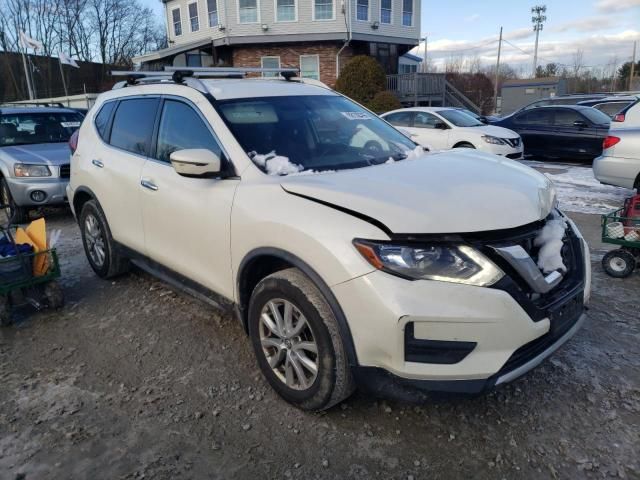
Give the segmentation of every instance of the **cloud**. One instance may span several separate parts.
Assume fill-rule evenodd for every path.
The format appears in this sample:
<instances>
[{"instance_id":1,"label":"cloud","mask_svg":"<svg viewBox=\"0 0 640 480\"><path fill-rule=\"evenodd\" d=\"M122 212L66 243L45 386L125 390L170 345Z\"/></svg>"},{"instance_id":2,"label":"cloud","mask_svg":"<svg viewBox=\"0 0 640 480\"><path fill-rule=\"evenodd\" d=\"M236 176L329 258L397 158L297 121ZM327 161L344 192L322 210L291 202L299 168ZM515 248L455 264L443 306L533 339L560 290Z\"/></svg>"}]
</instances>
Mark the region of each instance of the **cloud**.
<instances>
[{"instance_id":1,"label":"cloud","mask_svg":"<svg viewBox=\"0 0 640 480\"><path fill-rule=\"evenodd\" d=\"M598 0L596 3L596 9L603 13L618 12L635 8L640 8L640 0Z\"/></svg>"},{"instance_id":2,"label":"cloud","mask_svg":"<svg viewBox=\"0 0 640 480\"><path fill-rule=\"evenodd\" d=\"M620 26L623 20L617 17L613 17L593 16L571 21L549 28L549 31L562 33L573 30L580 32L594 32Z\"/></svg>"},{"instance_id":3,"label":"cloud","mask_svg":"<svg viewBox=\"0 0 640 480\"><path fill-rule=\"evenodd\" d=\"M475 13L464 18L464 22L469 23L471 23L479 19L480 17L480 15L476 13Z\"/></svg>"}]
</instances>

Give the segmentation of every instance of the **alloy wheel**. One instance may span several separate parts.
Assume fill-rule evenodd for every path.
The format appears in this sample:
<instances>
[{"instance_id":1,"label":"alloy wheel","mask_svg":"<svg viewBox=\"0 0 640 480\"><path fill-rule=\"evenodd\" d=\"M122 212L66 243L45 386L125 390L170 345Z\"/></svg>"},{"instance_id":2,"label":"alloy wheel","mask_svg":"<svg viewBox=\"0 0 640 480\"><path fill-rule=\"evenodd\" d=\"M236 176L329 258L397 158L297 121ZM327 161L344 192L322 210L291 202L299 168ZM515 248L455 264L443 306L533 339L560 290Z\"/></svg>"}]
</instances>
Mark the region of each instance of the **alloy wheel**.
<instances>
[{"instance_id":1,"label":"alloy wheel","mask_svg":"<svg viewBox=\"0 0 640 480\"><path fill-rule=\"evenodd\" d=\"M97 267L102 267L104 264L106 255L105 252L105 245L103 233L97 218L93 214L89 214L85 220L85 238L90 258Z\"/></svg>"},{"instance_id":2,"label":"alloy wheel","mask_svg":"<svg viewBox=\"0 0 640 480\"><path fill-rule=\"evenodd\" d=\"M261 313L259 325L260 340L263 352L274 374L288 387L295 390L305 390L312 386L318 374L318 347L312 330L307 320L299 308L289 301L282 299L273 299L264 306Z\"/></svg>"}]
</instances>

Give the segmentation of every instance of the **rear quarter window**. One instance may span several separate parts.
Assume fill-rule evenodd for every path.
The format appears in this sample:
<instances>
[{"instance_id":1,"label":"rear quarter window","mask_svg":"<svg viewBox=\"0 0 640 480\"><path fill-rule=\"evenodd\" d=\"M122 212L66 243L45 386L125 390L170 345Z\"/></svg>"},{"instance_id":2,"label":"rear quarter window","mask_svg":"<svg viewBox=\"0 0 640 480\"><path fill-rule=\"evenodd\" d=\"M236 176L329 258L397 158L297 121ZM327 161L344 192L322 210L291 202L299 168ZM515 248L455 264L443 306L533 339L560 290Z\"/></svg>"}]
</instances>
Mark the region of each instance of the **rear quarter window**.
<instances>
[{"instance_id":1,"label":"rear quarter window","mask_svg":"<svg viewBox=\"0 0 640 480\"><path fill-rule=\"evenodd\" d=\"M95 126L101 138L106 142L108 142L108 132L109 122L111 118L111 115L116 105L115 100L110 102L105 102L98 113L95 118Z\"/></svg>"}]
</instances>

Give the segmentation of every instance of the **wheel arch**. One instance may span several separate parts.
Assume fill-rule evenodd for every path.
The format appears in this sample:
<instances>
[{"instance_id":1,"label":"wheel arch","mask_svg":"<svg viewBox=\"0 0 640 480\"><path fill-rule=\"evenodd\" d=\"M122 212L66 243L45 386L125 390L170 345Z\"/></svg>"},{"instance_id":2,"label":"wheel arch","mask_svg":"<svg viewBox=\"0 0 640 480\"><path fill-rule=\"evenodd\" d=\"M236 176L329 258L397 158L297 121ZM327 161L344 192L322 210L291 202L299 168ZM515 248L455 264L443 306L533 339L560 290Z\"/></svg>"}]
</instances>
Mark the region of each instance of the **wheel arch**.
<instances>
[{"instance_id":1,"label":"wheel arch","mask_svg":"<svg viewBox=\"0 0 640 480\"><path fill-rule=\"evenodd\" d=\"M90 200L94 200L99 203L96 196L90 188L82 186L76 189L74 193L73 199L71 201L76 218L79 221L81 211L84 204Z\"/></svg>"},{"instance_id":2,"label":"wheel arch","mask_svg":"<svg viewBox=\"0 0 640 480\"><path fill-rule=\"evenodd\" d=\"M318 273L302 259L282 249L270 247L262 247L250 251L240 263L236 279L238 316L246 333L248 329L248 304L254 288L262 279L271 274L287 268L297 268L307 276L324 296L336 318L350 366L357 366L357 357L350 329L343 311L331 290Z\"/></svg>"},{"instance_id":3,"label":"wheel arch","mask_svg":"<svg viewBox=\"0 0 640 480\"><path fill-rule=\"evenodd\" d=\"M463 141L459 141L455 144L454 144L452 148L459 148L463 146L464 145L469 145L474 149L478 148L471 142L466 140L461 140Z\"/></svg>"}]
</instances>

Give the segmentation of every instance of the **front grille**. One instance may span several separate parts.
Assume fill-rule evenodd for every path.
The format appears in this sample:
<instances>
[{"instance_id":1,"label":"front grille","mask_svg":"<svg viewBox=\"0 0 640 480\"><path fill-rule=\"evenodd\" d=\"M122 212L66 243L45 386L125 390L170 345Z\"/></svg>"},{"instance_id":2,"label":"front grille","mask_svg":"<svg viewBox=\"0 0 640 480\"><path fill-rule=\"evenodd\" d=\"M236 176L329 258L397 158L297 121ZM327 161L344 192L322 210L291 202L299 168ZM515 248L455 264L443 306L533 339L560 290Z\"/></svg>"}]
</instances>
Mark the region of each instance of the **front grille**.
<instances>
[{"instance_id":1,"label":"front grille","mask_svg":"<svg viewBox=\"0 0 640 480\"><path fill-rule=\"evenodd\" d=\"M63 178L70 178L70 164L68 164L60 166L60 177Z\"/></svg>"},{"instance_id":2,"label":"front grille","mask_svg":"<svg viewBox=\"0 0 640 480\"><path fill-rule=\"evenodd\" d=\"M520 146L521 139L518 137L516 138L504 138L503 141L507 143L510 146L516 148Z\"/></svg>"},{"instance_id":3,"label":"front grille","mask_svg":"<svg viewBox=\"0 0 640 480\"><path fill-rule=\"evenodd\" d=\"M502 258L494 251L493 247L519 245L527 252L534 262L538 262L539 247L534 246L534 242L545 223L539 222L524 230L520 229L513 237L502 240L493 241L483 247L483 252L493 260L505 273L505 277L492 287L506 291L518 302L534 321L539 321L548 317L550 311L580 291L584 290L584 268L583 249L581 241L569 226L563 241L562 257L567 270L561 283L553 289L545 294L534 292L526 281Z\"/></svg>"}]
</instances>

